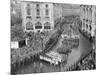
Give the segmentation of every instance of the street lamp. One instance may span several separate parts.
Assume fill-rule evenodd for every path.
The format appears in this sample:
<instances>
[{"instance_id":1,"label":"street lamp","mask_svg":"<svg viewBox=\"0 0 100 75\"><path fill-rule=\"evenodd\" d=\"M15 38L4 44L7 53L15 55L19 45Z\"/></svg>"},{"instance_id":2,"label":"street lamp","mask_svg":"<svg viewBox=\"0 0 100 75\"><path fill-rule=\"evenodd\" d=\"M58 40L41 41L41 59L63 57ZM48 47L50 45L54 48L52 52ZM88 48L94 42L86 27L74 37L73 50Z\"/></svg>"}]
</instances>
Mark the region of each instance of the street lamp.
<instances>
[{"instance_id":1,"label":"street lamp","mask_svg":"<svg viewBox=\"0 0 100 75\"><path fill-rule=\"evenodd\" d=\"M44 48L44 37L45 35L42 31L41 33L41 37L42 47L42 51Z\"/></svg>"}]
</instances>

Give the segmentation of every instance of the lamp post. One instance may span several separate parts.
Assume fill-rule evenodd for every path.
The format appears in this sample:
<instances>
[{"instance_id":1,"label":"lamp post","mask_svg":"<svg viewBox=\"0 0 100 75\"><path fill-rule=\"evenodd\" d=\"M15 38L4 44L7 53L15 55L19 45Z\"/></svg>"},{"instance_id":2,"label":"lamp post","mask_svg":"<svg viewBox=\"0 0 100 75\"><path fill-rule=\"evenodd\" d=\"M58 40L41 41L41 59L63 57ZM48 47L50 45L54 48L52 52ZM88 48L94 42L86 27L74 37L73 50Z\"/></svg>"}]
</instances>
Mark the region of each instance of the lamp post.
<instances>
[{"instance_id":1,"label":"lamp post","mask_svg":"<svg viewBox=\"0 0 100 75\"><path fill-rule=\"evenodd\" d=\"M44 48L44 37L45 35L42 31L41 33L41 37L42 47L42 51Z\"/></svg>"}]
</instances>

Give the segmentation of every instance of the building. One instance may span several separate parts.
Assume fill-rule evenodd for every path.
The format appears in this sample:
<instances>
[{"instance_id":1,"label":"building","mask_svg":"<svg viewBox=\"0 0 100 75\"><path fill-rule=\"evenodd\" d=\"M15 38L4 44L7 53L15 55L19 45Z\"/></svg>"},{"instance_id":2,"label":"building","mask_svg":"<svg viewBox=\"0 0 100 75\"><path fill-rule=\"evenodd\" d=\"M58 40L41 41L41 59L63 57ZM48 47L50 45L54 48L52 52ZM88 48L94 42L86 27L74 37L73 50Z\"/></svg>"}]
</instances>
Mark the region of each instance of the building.
<instances>
[{"instance_id":1,"label":"building","mask_svg":"<svg viewBox=\"0 0 100 75\"><path fill-rule=\"evenodd\" d=\"M11 44L11 48L14 49L15 49L19 48L18 41L12 41Z\"/></svg>"},{"instance_id":2,"label":"building","mask_svg":"<svg viewBox=\"0 0 100 75\"><path fill-rule=\"evenodd\" d=\"M96 6L93 6L92 9L93 10L92 15L92 25L91 36L95 36L96 34Z\"/></svg>"},{"instance_id":3,"label":"building","mask_svg":"<svg viewBox=\"0 0 100 75\"><path fill-rule=\"evenodd\" d=\"M29 43L27 43L28 39L27 37L26 39L18 41L11 41L11 49L16 49L24 47Z\"/></svg>"},{"instance_id":4,"label":"building","mask_svg":"<svg viewBox=\"0 0 100 75\"><path fill-rule=\"evenodd\" d=\"M92 5L80 5L80 15L82 23L82 29L81 27L82 31L86 32L92 36L95 36L96 26L96 6Z\"/></svg>"},{"instance_id":5,"label":"building","mask_svg":"<svg viewBox=\"0 0 100 75\"><path fill-rule=\"evenodd\" d=\"M51 64L58 65L58 61L54 60L53 59L53 58L48 56L44 54L42 55L40 55L40 59L43 60L44 60L50 63Z\"/></svg>"},{"instance_id":6,"label":"building","mask_svg":"<svg viewBox=\"0 0 100 75\"><path fill-rule=\"evenodd\" d=\"M41 31L39 32L43 31L47 31L52 30L54 29L54 25L53 10L53 4L52 3L48 3L44 2L46 3L40 2L32 2L28 1L30 2L26 1L22 1L21 3L22 17L23 20L22 23L24 31L28 32L32 31L33 32Z\"/></svg>"},{"instance_id":7,"label":"building","mask_svg":"<svg viewBox=\"0 0 100 75\"><path fill-rule=\"evenodd\" d=\"M52 4L54 5L54 11L53 9L54 13L54 20L58 20L58 19L62 18L62 8L61 4L57 3Z\"/></svg>"}]
</instances>

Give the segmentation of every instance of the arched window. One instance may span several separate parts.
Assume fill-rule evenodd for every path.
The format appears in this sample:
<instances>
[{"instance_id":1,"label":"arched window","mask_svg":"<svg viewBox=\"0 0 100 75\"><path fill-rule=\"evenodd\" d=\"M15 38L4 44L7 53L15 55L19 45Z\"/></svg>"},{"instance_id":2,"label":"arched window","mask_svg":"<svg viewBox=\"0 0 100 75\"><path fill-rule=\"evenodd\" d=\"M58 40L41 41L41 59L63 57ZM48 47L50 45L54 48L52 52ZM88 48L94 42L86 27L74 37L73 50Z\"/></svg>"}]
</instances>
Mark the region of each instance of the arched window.
<instances>
[{"instance_id":1,"label":"arched window","mask_svg":"<svg viewBox=\"0 0 100 75\"><path fill-rule=\"evenodd\" d=\"M50 23L48 22L47 21L44 25L44 29L50 29Z\"/></svg>"},{"instance_id":2,"label":"arched window","mask_svg":"<svg viewBox=\"0 0 100 75\"><path fill-rule=\"evenodd\" d=\"M41 29L42 28L42 24L39 22L38 21L35 25L35 29Z\"/></svg>"},{"instance_id":3,"label":"arched window","mask_svg":"<svg viewBox=\"0 0 100 75\"><path fill-rule=\"evenodd\" d=\"M26 20L32 20L32 16L26 16Z\"/></svg>"},{"instance_id":4,"label":"arched window","mask_svg":"<svg viewBox=\"0 0 100 75\"><path fill-rule=\"evenodd\" d=\"M43 25L48 26L50 26L50 24L51 23L47 22Z\"/></svg>"},{"instance_id":5,"label":"arched window","mask_svg":"<svg viewBox=\"0 0 100 75\"><path fill-rule=\"evenodd\" d=\"M26 30L33 30L33 24L31 22L27 22L26 25Z\"/></svg>"}]
</instances>

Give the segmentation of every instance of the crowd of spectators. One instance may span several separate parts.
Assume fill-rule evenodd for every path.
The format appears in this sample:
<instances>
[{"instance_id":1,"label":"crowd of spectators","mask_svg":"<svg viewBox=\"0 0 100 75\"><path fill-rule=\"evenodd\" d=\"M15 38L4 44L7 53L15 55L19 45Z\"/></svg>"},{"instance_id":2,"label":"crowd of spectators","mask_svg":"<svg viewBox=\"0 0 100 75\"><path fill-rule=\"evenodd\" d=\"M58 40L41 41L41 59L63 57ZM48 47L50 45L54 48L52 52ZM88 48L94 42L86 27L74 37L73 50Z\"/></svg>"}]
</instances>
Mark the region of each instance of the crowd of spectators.
<instances>
[{"instance_id":1,"label":"crowd of spectators","mask_svg":"<svg viewBox=\"0 0 100 75\"><path fill-rule=\"evenodd\" d=\"M11 50L11 65L15 65L16 63L20 64L20 62L24 62L24 60L28 59L32 59L30 58L36 54L37 53L42 51L40 50L36 51L35 49L28 47L22 47L24 48L12 49Z\"/></svg>"},{"instance_id":2,"label":"crowd of spectators","mask_svg":"<svg viewBox=\"0 0 100 75\"><path fill-rule=\"evenodd\" d=\"M93 49L89 54L89 55L85 57L85 58L80 61L75 69L78 70L92 70L96 69L96 62L95 51Z\"/></svg>"}]
</instances>

